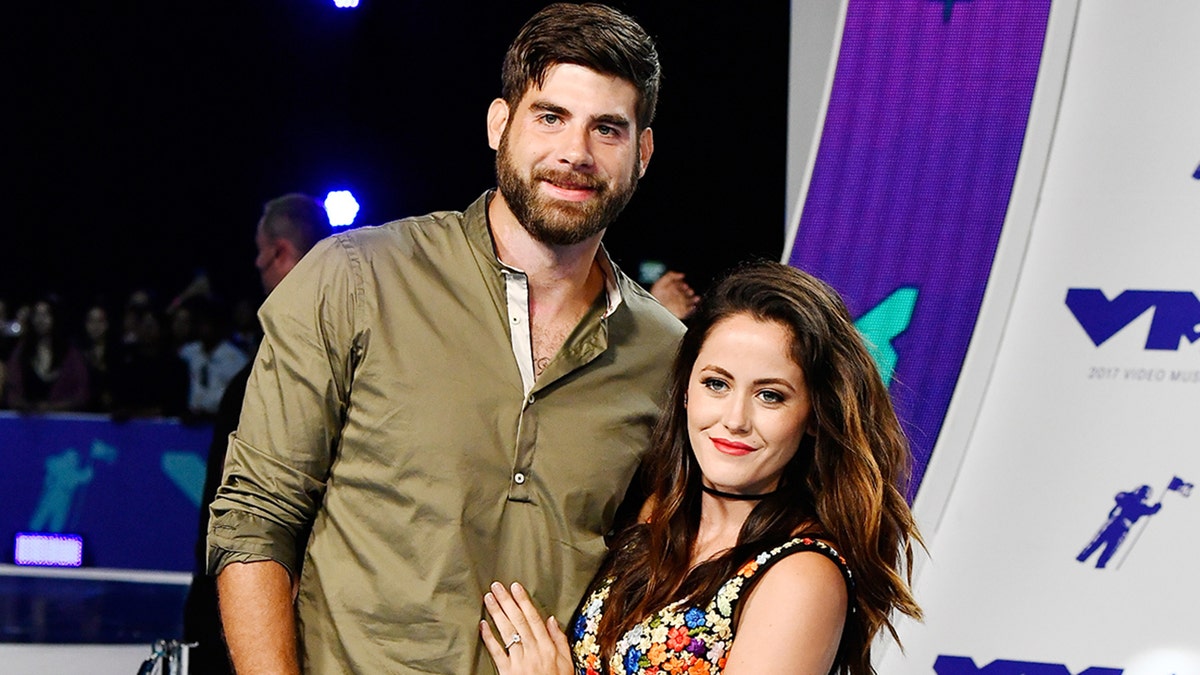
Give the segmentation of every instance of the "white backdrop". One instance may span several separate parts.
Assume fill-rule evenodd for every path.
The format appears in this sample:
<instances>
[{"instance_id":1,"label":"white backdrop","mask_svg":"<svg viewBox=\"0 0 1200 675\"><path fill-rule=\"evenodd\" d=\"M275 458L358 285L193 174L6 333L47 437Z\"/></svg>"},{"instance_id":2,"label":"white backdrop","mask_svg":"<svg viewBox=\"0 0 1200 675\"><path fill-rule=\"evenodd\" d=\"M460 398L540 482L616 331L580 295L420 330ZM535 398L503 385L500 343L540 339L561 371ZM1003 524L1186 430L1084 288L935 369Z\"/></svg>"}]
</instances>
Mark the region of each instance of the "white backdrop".
<instances>
[{"instance_id":1,"label":"white backdrop","mask_svg":"<svg viewBox=\"0 0 1200 675\"><path fill-rule=\"evenodd\" d=\"M1200 315L1189 312L1188 296L1200 296L1200 152L1200 3L1189 0L1081 0L1066 21L1057 11L1050 28L1037 96L1053 98L1063 70L1052 61L1069 46L1059 110L1034 109L1013 203L1031 199L1030 186L1021 189L1021 176L1044 176L1026 241L1019 213L1011 212L1004 235L1028 246L1002 242L995 272L1017 269L1014 295L991 288L979 321L1002 326L999 341L974 340L959 389L978 392L978 406L952 403L946 430L962 430L940 440L916 504L932 557L918 569L917 597L928 615L924 625L902 624L906 654L887 648L878 667L881 673L1043 675L1200 675L1200 573L1200 495L1185 497L1186 486L1167 491L1172 479L1200 483L1200 344L1189 341L1200 328ZM1148 503L1162 508L1135 521L1104 570L1096 568L1097 554L1080 563L1076 558L1107 521L1118 493L1135 491L1149 485ZM1116 304L1101 302L1078 318L1065 302L1069 289L1099 289L1109 301L1126 291L1172 291L1175 296L1144 294L1146 310L1124 326ZM1177 349L1146 349L1154 321L1184 326ZM1121 329L1097 346L1083 327L1108 320ZM1048 165L1035 161L1046 152L1035 126L1053 126Z\"/></svg>"}]
</instances>

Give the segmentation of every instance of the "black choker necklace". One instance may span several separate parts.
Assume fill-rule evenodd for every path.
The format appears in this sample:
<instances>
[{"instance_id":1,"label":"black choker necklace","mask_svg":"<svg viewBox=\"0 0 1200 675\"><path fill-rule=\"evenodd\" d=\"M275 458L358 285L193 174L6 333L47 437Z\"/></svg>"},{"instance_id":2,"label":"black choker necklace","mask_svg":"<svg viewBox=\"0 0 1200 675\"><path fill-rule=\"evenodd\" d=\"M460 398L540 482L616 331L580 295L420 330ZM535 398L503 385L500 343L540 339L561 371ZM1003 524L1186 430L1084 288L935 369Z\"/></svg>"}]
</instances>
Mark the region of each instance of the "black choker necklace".
<instances>
[{"instance_id":1,"label":"black choker necklace","mask_svg":"<svg viewBox=\"0 0 1200 675\"><path fill-rule=\"evenodd\" d=\"M701 487L705 493L721 498L745 501L762 500L776 493L774 491L761 494L743 494L723 492L702 484Z\"/></svg>"}]
</instances>

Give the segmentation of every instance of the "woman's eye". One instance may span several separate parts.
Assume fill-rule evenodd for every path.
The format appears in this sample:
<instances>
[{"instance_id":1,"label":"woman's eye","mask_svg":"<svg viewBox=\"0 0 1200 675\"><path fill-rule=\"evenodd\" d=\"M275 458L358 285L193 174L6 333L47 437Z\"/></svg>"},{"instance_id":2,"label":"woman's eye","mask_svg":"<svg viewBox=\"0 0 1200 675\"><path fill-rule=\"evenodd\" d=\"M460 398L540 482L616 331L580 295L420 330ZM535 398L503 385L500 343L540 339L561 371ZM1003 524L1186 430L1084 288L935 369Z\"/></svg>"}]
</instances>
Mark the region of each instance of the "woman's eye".
<instances>
[{"instance_id":1,"label":"woman's eye","mask_svg":"<svg viewBox=\"0 0 1200 675\"><path fill-rule=\"evenodd\" d=\"M759 395L764 402L773 404L777 403L781 403L785 400L783 395L778 392L771 390L763 390Z\"/></svg>"},{"instance_id":2,"label":"woman's eye","mask_svg":"<svg viewBox=\"0 0 1200 675\"><path fill-rule=\"evenodd\" d=\"M701 383L703 386L715 392L720 392L724 391L728 388L728 384L723 380L716 378L705 378Z\"/></svg>"}]
</instances>

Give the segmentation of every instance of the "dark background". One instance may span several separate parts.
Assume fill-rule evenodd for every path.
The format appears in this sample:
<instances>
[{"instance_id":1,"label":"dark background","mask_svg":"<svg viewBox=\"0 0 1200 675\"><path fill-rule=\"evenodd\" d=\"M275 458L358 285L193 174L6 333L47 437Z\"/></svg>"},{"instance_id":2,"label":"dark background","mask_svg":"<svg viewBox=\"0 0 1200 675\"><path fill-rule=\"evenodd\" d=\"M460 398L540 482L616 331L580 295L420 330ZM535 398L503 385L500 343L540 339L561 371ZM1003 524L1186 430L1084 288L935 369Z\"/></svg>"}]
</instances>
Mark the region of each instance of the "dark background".
<instances>
[{"instance_id":1,"label":"dark background","mask_svg":"<svg viewBox=\"0 0 1200 675\"><path fill-rule=\"evenodd\" d=\"M321 198L331 189L351 189L362 206L356 226L442 209L461 209L494 183L493 152L487 147L484 122L487 106L498 93L502 54L521 24L545 2L457 2L417 0L364 0L357 10L337 10L330 0L256 0L235 2L27 3L9 8L0 33L4 98L1 182L10 214L0 233L0 298L15 304L50 289L78 306L98 295L117 306L133 287L149 286L166 299L182 290L197 271L206 269L218 293L229 299L261 296L254 260L253 232L263 201L288 191L304 191ZM665 75L655 127L656 153L637 194L605 239L617 263L635 276L640 260L657 259L685 272L700 291L721 271L745 258L781 256L784 230L788 2L758 0L739 3L613 2L639 20L657 40Z\"/></svg>"}]
</instances>

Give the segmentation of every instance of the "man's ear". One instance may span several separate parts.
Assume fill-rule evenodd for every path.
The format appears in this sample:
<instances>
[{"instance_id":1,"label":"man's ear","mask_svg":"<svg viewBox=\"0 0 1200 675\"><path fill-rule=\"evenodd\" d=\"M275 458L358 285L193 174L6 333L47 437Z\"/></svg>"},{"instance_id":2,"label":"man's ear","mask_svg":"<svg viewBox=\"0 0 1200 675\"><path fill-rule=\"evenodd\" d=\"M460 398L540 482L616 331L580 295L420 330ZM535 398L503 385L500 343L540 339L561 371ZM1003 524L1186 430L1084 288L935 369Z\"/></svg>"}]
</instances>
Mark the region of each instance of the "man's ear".
<instances>
[{"instance_id":1,"label":"man's ear","mask_svg":"<svg viewBox=\"0 0 1200 675\"><path fill-rule=\"evenodd\" d=\"M303 255L291 241L280 237L276 242L274 246L274 257L273 266L280 279L288 275L291 271L299 262Z\"/></svg>"},{"instance_id":2,"label":"man's ear","mask_svg":"<svg viewBox=\"0 0 1200 675\"><path fill-rule=\"evenodd\" d=\"M281 237L274 241L274 254L276 258L282 260L283 264L287 265L289 270L304 256L291 241L285 238Z\"/></svg>"},{"instance_id":3,"label":"man's ear","mask_svg":"<svg viewBox=\"0 0 1200 675\"><path fill-rule=\"evenodd\" d=\"M651 128L647 127L640 132L639 147L639 178L644 176L654 149L653 132Z\"/></svg>"},{"instance_id":4,"label":"man's ear","mask_svg":"<svg viewBox=\"0 0 1200 675\"><path fill-rule=\"evenodd\" d=\"M498 150L500 142L507 124L509 116L509 108L507 102L500 98L493 100L489 107L487 117L487 126L489 146L494 150Z\"/></svg>"}]
</instances>

